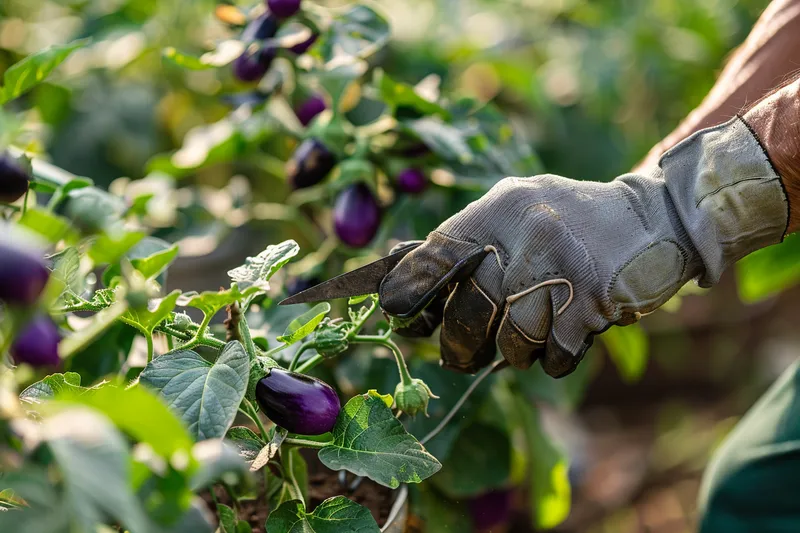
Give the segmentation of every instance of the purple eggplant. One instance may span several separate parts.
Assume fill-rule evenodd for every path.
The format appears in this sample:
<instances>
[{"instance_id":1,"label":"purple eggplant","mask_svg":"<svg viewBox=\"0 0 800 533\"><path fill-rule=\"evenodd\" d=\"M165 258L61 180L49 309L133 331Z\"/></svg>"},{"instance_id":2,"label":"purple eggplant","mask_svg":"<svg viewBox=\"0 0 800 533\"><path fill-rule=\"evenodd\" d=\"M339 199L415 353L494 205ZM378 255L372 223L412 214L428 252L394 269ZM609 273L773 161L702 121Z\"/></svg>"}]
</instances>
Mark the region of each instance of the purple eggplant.
<instances>
[{"instance_id":1,"label":"purple eggplant","mask_svg":"<svg viewBox=\"0 0 800 533\"><path fill-rule=\"evenodd\" d=\"M291 296L308 289L322 282L320 279L315 277L308 278L296 277L289 281L286 285L286 292L287 296Z\"/></svg>"},{"instance_id":2,"label":"purple eggplant","mask_svg":"<svg viewBox=\"0 0 800 533\"><path fill-rule=\"evenodd\" d=\"M424 172L420 169L411 167L404 169L397 175L396 179L397 187L400 191L411 194L417 194L423 192L427 186L428 181Z\"/></svg>"},{"instance_id":3,"label":"purple eggplant","mask_svg":"<svg viewBox=\"0 0 800 533\"><path fill-rule=\"evenodd\" d=\"M343 190L336 198L333 210L334 229L337 235L342 242L354 248L360 248L369 244L376 234L381 220L381 209L371 190L363 183L356 183Z\"/></svg>"},{"instance_id":4,"label":"purple eggplant","mask_svg":"<svg viewBox=\"0 0 800 533\"><path fill-rule=\"evenodd\" d=\"M264 414L277 425L284 428L290 432L305 435L319 435L330 431L334 426L341 408L340 400L334 389L322 381L312 377L272 367L269 374L257 383L255 393L257 402Z\"/></svg>"},{"instance_id":5,"label":"purple eggplant","mask_svg":"<svg viewBox=\"0 0 800 533\"><path fill-rule=\"evenodd\" d=\"M30 177L16 159L7 152L0 154L0 203L11 203L17 201L27 192L29 184Z\"/></svg>"},{"instance_id":6,"label":"purple eggplant","mask_svg":"<svg viewBox=\"0 0 800 533\"><path fill-rule=\"evenodd\" d=\"M468 507L476 533L482 533L496 530L500 526L507 525L510 519L513 505L513 492L508 489L501 489L488 492L471 499L468 504Z\"/></svg>"},{"instance_id":7,"label":"purple eggplant","mask_svg":"<svg viewBox=\"0 0 800 533\"><path fill-rule=\"evenodd\" d=\"M12 304L30 305L36 302L49 279L49 271L46 266L43 258L31 249L0 242L0 299Z\"/></svg>"},{"instance_id":8,"label":"purple eggplant","mask_svg":"<svg viewBox=\"0 0 800 533\"><path fill-rule=\"evenodd\" d=\"M56 326L47 315L38 315L31 320L13 342L10 351L12 356L17 364L25 363L35 367L57 367L60 362L58 351L58 346L60 339L60 335Z\"/></svg>"},{"instance_id":9,"label":"purple eggplant","mask_svg":"<svg viewBox=\"0 0 800 533\"><path fill-rule=\"evenodd\" d=\"M300 10L301 0L266 0L266 3L271 13L280 18L287 18L295 15Z\"/></svg>"},{"instance_id":10,"label":"purple eggplant","mask_svg":"<svg viewBox=\"0 0 800 533\"><path fill-rule=\"evenodd\" d=\"M275 36L279 27L279 23L278 18L266 12L247 24L240 37L240 40L247 44L258 41L271 38Z\"/></svg>"},{"instance_id":11,"label":"purple eggplant","mask_svg":"<svg viewBox=\"0 0 800 533\"><path fill-rule=\"evenodd\" d=\"M247 50L234 61L233 66L233 73L236 78L244 82L254 82L260 80L266 73L269 69L275 56L274 49L265 47L254 52Z\"/></svg>"},{"instance_id":12,"label":"purple eggplant","mask_svg":"<svg viewBox=\"0 0 800 533\"><path fill-rule=\"evenodd\" d=\"M313 119L327 108L324 98L318 94L314 94L297 106L294 111L298 119L305 128Z\"/></svg>"},{"instance_id":13,"label":"purple eggplant","mask_svg":"<svg viewBox=\"0 0 800 533\"><path fill-rule=\"evenodd\" d=\"M287 180L293 189L298 189L312 186L322 181L336 164L336 157L322 142L314 138L309 138L302 142L286 165Z\"/></svg>"},{"instance_id":14,"label":"purple eggplant","mask_svg":"<svg viewBox=\"0 0 800 533\"><path fill-rule=\"evenodd\" d=\"M310 37L306 39L306 40L292 46L288 47L289 51L297 55L301 55L307 52L316 41L319 35L316 33L312 33Z\"/></svg>"}]
</instances>

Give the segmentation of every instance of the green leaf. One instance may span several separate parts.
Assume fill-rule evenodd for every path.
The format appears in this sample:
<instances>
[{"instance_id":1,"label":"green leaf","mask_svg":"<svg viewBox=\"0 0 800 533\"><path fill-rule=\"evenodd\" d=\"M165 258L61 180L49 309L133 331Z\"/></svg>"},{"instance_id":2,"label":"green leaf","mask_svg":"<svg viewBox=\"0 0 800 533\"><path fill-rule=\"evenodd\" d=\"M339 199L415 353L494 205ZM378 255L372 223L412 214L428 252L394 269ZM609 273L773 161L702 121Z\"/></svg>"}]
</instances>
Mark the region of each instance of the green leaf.
<instances>
[{"instance_id":1,"label":"green leaf","mask_svg":"<svg viewBox=\"0 0 800 533\"><path fill-rule=\"evenodd\" d=\"M399 107L412 108L423 115L437 115L446 120L451 116L448 111L436 103L428 100L419 95L413 86L405 83L395 81L381 70L377 70L375 74L376 83L379 88L383 100L395 110Z\"/></svg>"},{"instance_id":2,"label":"green leaf","mask_svg":"<svg viewBox=\"0 0 800 533\"><path fill-rule=\"evenodd\" d=\"M80 255L78 251L75 247L69 247L48 257L53 264L52 275L63 283L66 289L72 293L77 295L83 293L84 283L84 279L80 272Z\"/></svg>"},{"instance_id":3,"label":"green leaf","mask_svg":"<svg viewBox=\"0 0 800 533\"><path fill-rule=\"evenodd\" d=\"M72 224L84 234L92 235L104 232L113 232L122 230L121 219L126 210L126 204L119 198L93 187L84 187L68 191L63 202L56 209L57 213L71 220Z\"/></svg>"},{"instance_id":4,"label":"green leaf","mask_svg":"<svg viewBox=\"0 0 800 533\"><path fill-rule=\"evenodd\" d=\"M367 295L357 296L353 296L348 299L348 305L353 306L353 305L357 305L363 302L367 299L371 297L373 295L368 294Z\"/></svg>"},{"instance_id":5,"label":"green leaf","mask_svg":"<svg viewBox=\"0 0 800 533\"><path fill-rule=\"evenodd\" d=\"M112 234L102 234L97 237L92 244L88 252L89 257L98 265L115 263L145 237L144 232L123 232Z\"/></svg>"},{"instance_id":6,"label":"green leaf","mask_svg":"<svg viewBox=\"0 0 800 533\"><path fill-rule=\"evenodd\" d=\"M42 81L74 51L89 44L89 39L82 39L63 45L55 45L29 56L8 68L4 74L3 87L0 91L0 105L18 97Z\"/></svg>"},{"instance_id":7,"label":"green leaf","mask_svg":"<svg viewBox=\"0 0 800 533\"><path fill-rule=\"evenodd\" d=\"M243 426L235 426L228 430L225 437L230 440L238 449L239 456L248 462L252 462L260 452L264 445L264 441L254 432L248 428Z\"/></svg>"},{"instance_id":8,"label":"green leaf","mask_svg":"<svg viewBox=\"0 0 800 533\"><path fill-rule=\"evenodd\" d=\"M131 261L131 265L147 279L157 278L158 283L163 286L166 280L165 270L178 255L179 249L177 245L171 245L165 241L154 237L145 237L124 255ZM110 285L113 278L120 275L120 265L111 265L103 274L103 281L106 286Z\"/></svg>"},{"instance_id":9,"label":"green leaf","mask_svg":"<svg viewBox=\"0 0 800 533\"><path fill-rule=\"evenodd\" d=\"M386 44L390 36L390 28L387 19L370 7L363 5L346 6L342 11L336 14L329 29L320 38L316 46L326 60L341 54L364 58L374 53Z\"/></svg>"},{"instance_id":10,"label":"green leaf","mask_svg":"<svg viewBox=\"0 0 800 533\"><path fill-rule=\"evenodd\" d=\"M552 529L565 520L569 513L571 502L571 490L568 477L568 465L567 458L544 431L537 411L523 398L515 397L516 412L524 430L526 446L531 468L531 509L533 513L533 525L538 529Z\"/></svg>"},{"instance_id":11,"label":"green leaf","mask_svg":"<svg viewBox=\"0 0 800 533\"><path fill-rule=\"evenodd\" d=\"M314 331L317 326L331 310L330 303L323 302L316 305L312 308L290 322L283 334L276 339L287 344L292 344L299 341Z\"/></svg>"},{"instance_id":12,"label":"green leaf","mask_svg":"<svg viewBox=\"0 0 800 533\"><path fill-rule=\"evenodd\" d=\"M219 519L220 533L237 533L236 526L236 515L233 509L223 504L217 504L216 506Z\"/></svg>"},{"instance_id":13,"label":"green leaf","mask_svg":"<svg viewBox=\"0 0 800 533\"><path fill-rule=\"evenodd\" d=\"M300 452L300 448L291 448L281 457L284 463L284 467L290 470L294 479L296 480L303 498L307 500L308 482L308 469L307 464ZM267 492L270 508L276 509L285 502L289 501L295 497L292 484L281 478L274 476L269 476L268 481Z\"/></svg>"},{"instance_id":14,"label":"green leaf","mask_svg":"<svg viewBox=\"0 0 800 533\"><path fill-rule=\"evenodd\" d=\"M17 533L71 533L69 511L58 488L54 485L48 471L44 468L32 464L28 464L20 470L14 471L5 470L1 478L3 485L17 497L24 499L29 507L24 507L16 511L0 511L0 531L7 531Z\"/></svg>"},{"instance_id":15,"label":"green leaf","mask_svg":"<svg viewBox=\"0 0 800 533\"><path fill-rule=\"evenodd\" d=\"M430 481L444 494L455 500L473 497L493 489L502 487L508 483L511 465L511 444L506 433L484 423L473 423L460 433L442 471Z\"/></svg>"},{"instance_id":16,"label":"green leaf","mask_svg":"<svg viewBox=\"0 0 800 533\"><path fill-rule=\"evenodd\" d=\"M608 351L610 357L616 366L622 378L629 383L640 379L647 365L649 350L649 341L646 334L638 323L623 327L613 327L600 335L600 339Z\"/></svg>"},{"instance_id":17,"label":"green leaf","mask_svg":"<svg viewBox=\"0 0 800 533\"><path fill-rule=\"evenodd\" d=\"M182 350L157 357L147 365L140 375L140 383L157 391L166 403L186 424L192 437L198 440L223 437L232 424L247 387L250 361L242 345L237 340L227 344L213 365L194 352Z\"/></svg>"},{"instance_id":18,"label":"green leaf","mask_svg":"<svg viewBox=\"0 0 800 533\"><path fill-rule=\"evenodd\" d=\"M334 439L333 443L320 450L319 457L323 464L334 470L347 470L357 475L368 477L378 483L391 488L396 488L402 483L418 483L434 474L441 468L441 464L410 434L403 427L381 397L366 394L353 397L342 409L332 432Z\"/></svg>"},{"instance_id":19,"label":"green leaf","mask_svg":"<svg viewBox=\"0 0 800 533\"><path fill-rule=\"evenodd\" d=\"M463 164L470 164L475 157L473 151L467 141L467 136L461 130L434 117L427 117L406 122L410 130L414 133L435 153L447 161L453 161Z\"/></svg>"},{"instance_id":20,"label":"green leaf","mask_svg":"<svg viewBox=\"0 0 800 533\"><path fill-rule=\"evenodd\" d=\"M254 286L266 291L269 287L267 282L273 274L286 264L290 259L299 253L299 246L294 240L288 240L276 245L271 245L255 257L248 257L244 264L228 272L228 276L236 283L241 290L246 290Z\"/></svg>"},{"instance_id":21,"label":"green leaf","mask_svg":"<svg viewBox=\"0 0 800 533\"><path fill-rule=\"evenodd\" d=\"M181 291L176 289L168 295L160 300L154 300L149 303L154 305L152 311L149 306L147 309L130 309L124 314L124 318L134 323L137 328L149 334L151 334L158 325L169 317L176 305L177 300L181 295Z\"/></svg>"},{"instance_id":22,"label":"green leaf","mask_svg":"<svg viewBox=\"0 0 800 533\"><path fill-rule=\"evenodd\" d=\"M796 233L786 236L783 242L757 251L745 257L737 263L736 268L739 295L745 303L754 303L774 295L797 284L800 280L800 234Z\"/></svg>"},{"instance_id":23,"label":"green leaf","mask_svg":"<svg viewBox=\"0 0 800 533\"><path fill-rule=\"evenodd\" d=\"M307 513L302 503L298 500L288 501L271 513L266 524L266 529L271 533L379 533L380 529L368 509L342 496L337 496L321 502L312 513Z\"/></svg>"},{"instance_id":24,"label":"green leaf","mask_svg":"<svg viewBox=\"0 0 800 533\"><path fill-rule=\"evenodd\" d=\"M20 399L29 402L34 403L44 399L51 398L57 394L65 390L74 390L81 391L86 390L80 386L81 382L81 378L80 374L73 372L67 372L62 374L58 373L49 375L41 380L29 386L20 393Z\"/></svg>"},{"instance_id":25,"label":"green leaf","mask_svg":"<svg viewBox=\"0 0 800 533\"><path fill-rule=\"evenodd\" d=\"M66 238L75 235L69 222L66 218L56 215L39 207L29 207L19 220L18 224L31 230L37 233L43 237L49 242L54 244Z\"/></svg>"},{"instance_id":26,"label":"green leaf","mask_svg":"<svg viewBox=\"0 0 800 533\"><path fill-rule=\"evenodd\" d=\"M173 47L167 47L162 51L162 56L177 65L190 70L205 70L214 68L214 65L203 62L200 58L180 52Z\"/></svg>"},{"instance_id":27,"label":"green leaf","mask_svg":"<svg viewBox=\"0 0 800 533\"><path fill-rule=\"evenodd\" d=\"M183 293L178 300L178 305L193 307L201 310L207 315L212 315L228 305L258 293L262 290L254 286L249 288L244 291L240 291L238 285L234 284L229 289L218 291L205 291L201 293L191 292Z\"/></svg>"},{"instance_id":28,"label":"green leaf","mask_svg":"<svg viewBox=\"0 0 800 533\"><path fill-rule=\"evenodd\" d=\"M240 478L247 474L248 470L247 464L240 457L236 447L221 439L210 439L196 443L192 450L192 455L200 466L192 476L190 483L191 490L196 492L210 486L224 477L232 474Z\"/></svg>"},{"instance_id":29,"label":"green leaf","mask_svg":"<svg viewBox=\"0 0 800 533\"><path fill-rule=\"evenodd\" d=\"M90 407L103 414L121 430L138 442L147 443L156 454L168 460L176 453L182 452L188 455L194 444L185 426L155 394L141 387L134 387L125 389L110 385L93 390L92 394L79 394L73 390L58 398L59 403L66 405L81 405ZM191 472L194 467L191 462L187 466Z\"/></svg>"}]
</instances>

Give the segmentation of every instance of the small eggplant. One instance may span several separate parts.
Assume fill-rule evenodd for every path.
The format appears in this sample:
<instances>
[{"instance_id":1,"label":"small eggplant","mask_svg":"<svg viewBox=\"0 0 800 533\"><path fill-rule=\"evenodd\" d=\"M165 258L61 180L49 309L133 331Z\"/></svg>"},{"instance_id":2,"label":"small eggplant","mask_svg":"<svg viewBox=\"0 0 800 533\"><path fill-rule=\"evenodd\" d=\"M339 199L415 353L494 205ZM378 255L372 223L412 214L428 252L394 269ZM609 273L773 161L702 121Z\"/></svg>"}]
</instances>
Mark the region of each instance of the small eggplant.
<instances>
[{"instance_id":1,"label":"small eggplant","mask_svg":"<svg viewBox=\"0 0 800 533\"><path fill-rule=\"evenodd\" d=\"M256 400L264 414L277 425L293 433L304 435L318 435L331 431L341 409L340 401L334 389L322 381L312 377L272 367L269 374L257 383L255 391Z\"/></svg>"},{"instance_id":2,"label":"small eggplant","mask_svg":"<svg viewBox=\"0 0 800 533\"><path fill-rule=\"evenodd\" d=\"M301 292L321 283L320 279L316 277L305 278L303 277L297 277L290 280L286 285L286 292L287 296L292 296L300 292Z\"/></svg>"},{"instance_id":3,"label":"small eggplant","mask_svg":"<svg viewBox=\"0 0 800 533\"><path fill-rule=\"evenodd\" d=\"M60 335L56 326L47 315L39 315L32 319L15 339L10 349L11 354L17 364L25 363L35 367L57 367L60 362L58 351L58 344L60 340Z\"/></svg>"},{"instance_id":4,"label":"small eggplant","mask_svg":"<svg viewBox=\"0 0 800 533\"><path fill-rule=\"evenodd\" d=\"M305 127L318 115L324 111L327 107L326 103L323 97L318 94L314 94L296 107L294 111L301 124Z\"/></svg>"},{"instance_id":5,"label":"small eggplant","mask_svg":"<svg viewBox=\"0 0 800 533\"><path fill-rule=\"evenodd\" d=\"M263 48L253 52L247 50L234 61L233 66L233 73L236 78L244 82L254 82L260 80L266 73L269 69L275 56L275 51L271 48Z\"/></svg>"},{"instance_id":6,"label":"small eggplant","mask_svg":"<svg viewBox=\"0 0 800 533\"><path fill-rule=\"evenodd\" d=\"M34 304L42 292L49 278L49 272L42 257L38 256L33 250L0 242L0 299L13 304L28 305Z\"/></svg>"},{"instance_id":7,"label":"small eggplant","mask_svg":"<svg viewBox=\"0 0 800 533\"><path fill-rule=\"evenodd\" d=\"M324 179L336 164L336 157L322 142L314 138L309 138L302 142L286 165L286 173L288 182L293 189L305 188L315 185Z\"/></svg>"},{"instance_id":8,"label":"small eggplant","mask_svg":"<svg viewBox=\"0 0 800 533\"><path fill-rule=\"evenodd\" d=\"M276 17L266 12L247 24L239 39L246 44L248 44L254 41L259 41L271 38L275 36L279 27L279 22Z\"/></svg>"},{"instance_id":9,"label":"small eggplant","mask_svg":"<svg viewBox=\"0 0 800 533\"><path fill-rule=\"evenodd\" d=\"M360 248L369 244L375 236L380 225L381 217L381 209L370 189L363 183L356 183L343 190L336 198L333 209L334 228L337 235L342 242L354 248Z\"/></svg>"},{"instance_id":10,"label":"small eggplant","mask_svg":"<svg viewBox=\"0 0 800 533\"><path fill-rule=\"evenodd\" d=\"M396 179L397 187L400 191L411 194L418 194L426 189L428 182L426 176L422 170L413 167L404 169L398 174Z\"/></svg>"},{"instance_id":11,"label":"small eggplant","mask_svg":"<svg viewBox=\"0 0 800 533\"><path fill-rule=\"evenodd\" d=\"M319 34L313 32L310 37L304 41L289 47L288 50L293 53L297 55L301 55L307 52L311 48L318 38Z\"/></svg>"},{"instance_id":12,"label":"small eggplant","mask_svg":"<svg viewBox=\"0 0 800 533\"><path fill-rule=\"evenodd\" d=\"M301 0L266 0L266 3L271 13L280 18L287 18L295 15L300 10Z\"/></svg>"},{"instance_id":13,"label":"small eggplant","mask_svg":"<svg viewBox=\"0 0 800 533\"><path fill-rule=\"evenodd\" d=\"M29 184L30 177L16 159L15 160L8 152L0 154L0 203L12 203L18 200L27 192Z\"/></svg>"}]
</instances>

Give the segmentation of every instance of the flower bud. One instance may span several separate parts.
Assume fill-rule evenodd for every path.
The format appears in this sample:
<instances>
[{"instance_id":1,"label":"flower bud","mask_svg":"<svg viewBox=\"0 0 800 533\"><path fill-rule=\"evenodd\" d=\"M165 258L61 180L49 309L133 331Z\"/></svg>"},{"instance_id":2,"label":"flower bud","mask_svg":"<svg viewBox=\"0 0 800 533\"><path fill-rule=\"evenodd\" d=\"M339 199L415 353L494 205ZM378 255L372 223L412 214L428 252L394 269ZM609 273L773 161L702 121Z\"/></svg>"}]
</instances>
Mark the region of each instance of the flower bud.
<instances>
[{"instance_id":1,"label":"flower bud","mask_svg":"<svg viewBox=\"0 0 800 533\"><path fill-rule=\"evenodd\" d=\"M413 378L409 384L399 383L394 392L394 397L395 407L408 414L413 417L421 411L427 417L427 406L431 398L437 399L439 397L434 395L425 382L420 379Z\"/></svg>"}]
</instances>

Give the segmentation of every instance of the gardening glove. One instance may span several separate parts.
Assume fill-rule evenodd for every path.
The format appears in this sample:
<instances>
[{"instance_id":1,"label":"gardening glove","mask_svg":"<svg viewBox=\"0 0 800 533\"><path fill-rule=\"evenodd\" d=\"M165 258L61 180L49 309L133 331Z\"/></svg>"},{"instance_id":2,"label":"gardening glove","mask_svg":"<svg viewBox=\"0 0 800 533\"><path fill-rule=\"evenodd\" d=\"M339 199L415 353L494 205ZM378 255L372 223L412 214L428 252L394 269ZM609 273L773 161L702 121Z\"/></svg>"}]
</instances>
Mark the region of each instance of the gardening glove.
<instances>
[{"instance_id":1,"label":"gardening glove","mask_svg":"<svg viewBox=\"0 0 800 533\"><path fill-rule=\"evenodd\" d=\"M693 278L704 288L713 285L728 266L756 249L780 242L788 223L788 204L782 185L765 152L745 122L738 117L722 125L697 132L664 154L657 167L643 174L627 174L607 183L577 181L553 175L503 179L479 200L471 204L435 229L421 246L407 255L383 280L379 296L385 314L409 319L397 321L399 333L430 334L440 321L442 366L472 374L492 361L496 345L510 365L524 370L538 359L549 376L560 377L572 373L591 344L593 335L615 324L624 326L657 309Z\"/></svg>"}]
</instances>

